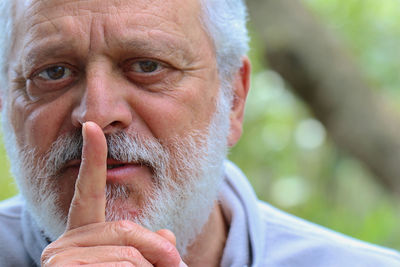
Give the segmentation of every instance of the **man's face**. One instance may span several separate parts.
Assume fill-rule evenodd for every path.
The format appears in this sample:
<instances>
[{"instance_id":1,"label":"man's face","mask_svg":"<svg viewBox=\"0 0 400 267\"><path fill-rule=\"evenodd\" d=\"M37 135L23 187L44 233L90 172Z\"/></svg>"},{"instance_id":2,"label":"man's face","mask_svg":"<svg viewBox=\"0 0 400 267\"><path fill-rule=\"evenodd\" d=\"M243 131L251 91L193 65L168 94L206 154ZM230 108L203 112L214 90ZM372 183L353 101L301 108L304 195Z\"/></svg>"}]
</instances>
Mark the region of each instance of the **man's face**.
<instances>
[{"instance_id":1,"label":"man's face","mask_svg":"<svg viewBox=\"0 0 400 267\"><path fill-rule=\"evenodd\" d=\"M80 127L83 122L91 120L99 124L103 128L105 133L111 133L121 129L160 139L166 139L177 136L184 136L189 130L206 128L215 109L219 85L214 54L211 42L200 25L200 8L197 1L185 1L185 6L179 1L100 1L59 1L44 0L32 2L19 19L17 35L11 60L14 81L10 93L12 115L11 119L20 147L27 145L37 148L39 155L48 150L57 137ZM148 169L136 170L143 181L149 176Z\"/></svg>"},{"instance_id":2,"label":"man's face","mask_svg":"<svg viewBox=\"0 0 400 267\"><path fill-rule=\"evenodd\" d=\"M216 105L219 95L219 82L212 42L201 26L200 18L201 14L200 5L196 0L178 1L115 0L65 1L38 0L20 4L17 16L16 37L11 57L10 76L11 85L5 107L20 150L33 151L28 158L28 162L43 169L45 154L54 147L54 142L78 131L85 121L94 121L102 128L106 136L123 132L129 135L138 135L141 139L156 141L169 152L169 162L175 162L175 168L167 166L165 172L179 185L183 180L178 178L179 165L203 156L194 154L190 159L179 158L179 147L187 147L186 151L195 153L200 146L207 146L210 122L215 118ZM155 194L158 182L154 180L156 170L146 162L127 161L110 157L108 161L107 182L110 186L121 185L138 188L140 192ZM57 190L56 204L63 214L67 213L80 163L77 158L63 163L51 180L52 190ZM132 214L141 213L139 209L147 199L144 193L144 199L138 197L132 198ZM32 183L40 183L38 177L24 177ZM194 170L191 174L198 175L202 171ZM177 140L182 140L181 146L176 146ZM226 129L221 137L226 139ZM203 162L211 163L209 158ZM224 115L228 121L229 114ZM165 188L172 190L168 184Z\"/></svg>"}]
</instances>

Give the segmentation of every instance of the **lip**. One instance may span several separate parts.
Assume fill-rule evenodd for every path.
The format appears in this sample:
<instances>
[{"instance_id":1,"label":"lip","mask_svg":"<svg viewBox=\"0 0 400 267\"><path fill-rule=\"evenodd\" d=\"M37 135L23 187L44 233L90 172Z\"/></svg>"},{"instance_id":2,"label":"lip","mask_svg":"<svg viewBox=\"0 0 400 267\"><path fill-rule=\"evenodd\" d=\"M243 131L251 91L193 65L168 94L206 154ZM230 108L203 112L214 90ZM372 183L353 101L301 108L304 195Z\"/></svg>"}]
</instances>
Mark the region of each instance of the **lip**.
<instances>
[{"instance_id":1,"label":"lip","mask_svg":"<svg viewBox=\"0 0 400 267\"><path fill-rule=\"evenodd\" d=\"M145 174L146 170L148 170L148 168L147 167L140 164L134 163L122 163L120 162L111 164L107 161L107 165L113 165L118 166L111 169L107 167L107 182L112 182L116 183L121 182L128 181L134 177L139 177Z\"/></svg>"},{"instance_id":2,"label":"lip","mask_svg":"<svg viewBox=\"0 0 400 267\"><path fill-rule=\"evenodd\" d=\"M76 160L71 160L68 162L67 163L64 168L64 169L73 168L77 168L75 167L79 168L81 163L81 160L79 159L74 159Z\"/></svg>"},{"instance_id":3,"label":"lip","mask_svg":"<svg viewBox=\"0 0 400 267\"><path fill-rule=\"evenodd\" d=\"M135 177L141 176L149 173L149 168L143 164L132 162L133 163L119 161L117 160L108 158L106 163L107 165L107 182L121 182L126 181ZM64 169L66 171L73 171L77 175L79 172L81 161L80 159L70 160L65 166Z\"/></svg>"}]
</instances>

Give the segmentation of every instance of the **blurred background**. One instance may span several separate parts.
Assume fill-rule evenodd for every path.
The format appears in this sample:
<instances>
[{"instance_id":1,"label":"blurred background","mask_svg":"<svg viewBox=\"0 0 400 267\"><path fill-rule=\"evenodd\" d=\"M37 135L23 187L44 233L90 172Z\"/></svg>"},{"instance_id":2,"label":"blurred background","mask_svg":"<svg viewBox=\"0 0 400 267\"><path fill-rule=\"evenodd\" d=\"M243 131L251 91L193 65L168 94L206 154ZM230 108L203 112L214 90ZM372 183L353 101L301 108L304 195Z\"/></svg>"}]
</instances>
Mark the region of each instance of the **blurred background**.
<instances>
[{"instance_id":1,"label":"blurred background","mask_svg":"<svg viewBox=\"0 0 400 267\"><path fill-rule=\"evenodd\" d=\"M248 0L250 19L249 25L252 37L250 57L253 64L252 88L248 98L243 137L236 147L231 150L229 158L241 167L253 185L259 197L277 207L298 216L360 239L400 250L400 115L400 19L400 1L394 0ZM0 152L0 200L18 193L8 173L8 163L2 146Z\"/></svg>"}]
</instances>

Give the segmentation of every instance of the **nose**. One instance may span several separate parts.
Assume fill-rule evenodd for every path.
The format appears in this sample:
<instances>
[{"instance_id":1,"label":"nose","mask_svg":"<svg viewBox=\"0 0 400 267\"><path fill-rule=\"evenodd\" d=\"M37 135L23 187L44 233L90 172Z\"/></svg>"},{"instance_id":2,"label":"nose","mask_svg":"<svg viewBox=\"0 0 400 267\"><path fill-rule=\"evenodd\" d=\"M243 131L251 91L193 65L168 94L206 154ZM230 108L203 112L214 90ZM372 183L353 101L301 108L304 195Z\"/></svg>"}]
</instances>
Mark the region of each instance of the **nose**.
<instances>
[{"instance_id":1,"label":"nose","mask_svg":"<svg viewBox=\"0 0 400 267\"><path fill-rule=\"evenodd\" d=\"M88 71L86 75L85 86L81 94L77 104L72 111L72 122L75 127L80 127L84 122L91 121L96 123L103 129L104 133L111 133L125 128L129 126L132 120L132 111L123 88L116 74L106 70L104 72L100 67L96 70Z\"/></svg>"}]
</instances>

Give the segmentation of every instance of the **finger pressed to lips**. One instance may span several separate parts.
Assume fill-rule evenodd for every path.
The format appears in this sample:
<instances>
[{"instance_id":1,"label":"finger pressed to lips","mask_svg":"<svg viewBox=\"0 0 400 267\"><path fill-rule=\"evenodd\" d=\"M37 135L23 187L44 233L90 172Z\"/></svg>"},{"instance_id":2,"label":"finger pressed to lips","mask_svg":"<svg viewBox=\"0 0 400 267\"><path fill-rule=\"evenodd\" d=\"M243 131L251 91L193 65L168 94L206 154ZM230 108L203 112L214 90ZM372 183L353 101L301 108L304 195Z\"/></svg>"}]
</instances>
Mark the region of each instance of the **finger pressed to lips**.
<instances>
[{"instance_id":1,"label":"finger pressed to lips","mask_svg":"<svg viewBox=\"0 0 400 267\"><path fill-rule=\"evenodd\" d=\"M78 177L75 186L75 192L71 204L68 217L68 223L67 230L73 229L82 226L93 223L105 222L105 205L106 201L105 196L105 192L107 169L106 165L107 157L107 146L105 137L101 128L96 124L92 122L86 122L82 128L83 141L82 158Z\"/></svg>"},{"instance_id":2,"label":"finger pressed to lips","mask_svg":"<svg viewBox=\"0 0 400 267\"><path fill-rule=\"evenodd\" d=\"M74 196L72 200L69 212L67 230L62 237L50 245L44 256L51 254L52 251L57 251L57 248L69 248L53 257L61 257L65 251L75 251L76 254L85 258L84 250L74 250L84 248L91 249L96 253L102 249L96 250L99 247L128 247L128 249L119 249L122 251L131 253L130 257L139 259L142 257L155 266L164 267L179 266L181 262L181 258L174 244L174 241L168 233L166 234L161 231L160 235L129 221L105 222L105 189L107 177L107 146L104 134L101 128L96 123L88 122L83 125L82 133L83 135L83 144L81 165L76 183ZM121 259L107 258L109 252L104 252L104 257L113 262L117 262ZM138 255L136 258L134 251L138 251ZM129 247L135 248L135 250L129 249ZM48 259L52 259L51 255Z\"/></svg>"}]
</instances>

